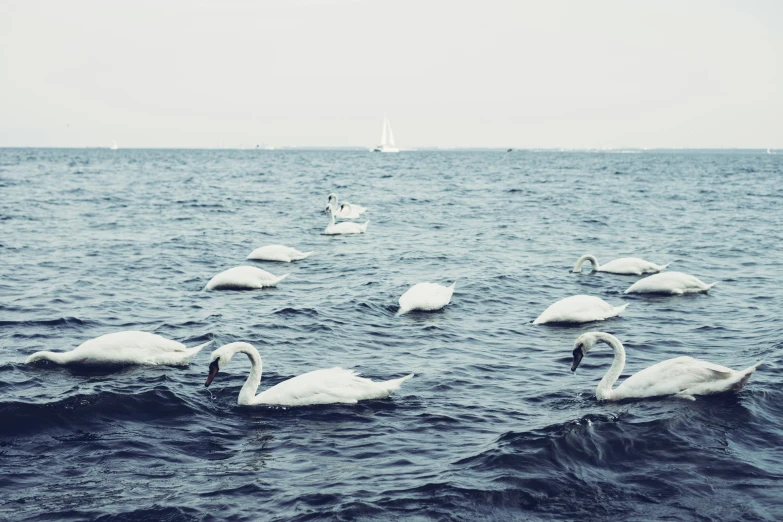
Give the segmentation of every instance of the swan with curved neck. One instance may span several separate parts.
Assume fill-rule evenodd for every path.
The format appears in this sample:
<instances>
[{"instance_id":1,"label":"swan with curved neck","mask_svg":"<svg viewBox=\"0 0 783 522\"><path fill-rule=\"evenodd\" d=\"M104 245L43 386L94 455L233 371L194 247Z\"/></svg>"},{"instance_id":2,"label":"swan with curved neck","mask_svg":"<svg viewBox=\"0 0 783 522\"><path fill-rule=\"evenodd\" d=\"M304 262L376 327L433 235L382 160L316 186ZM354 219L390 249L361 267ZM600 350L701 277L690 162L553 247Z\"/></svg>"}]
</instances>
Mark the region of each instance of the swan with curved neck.
<instances>
[{"instance_id":1,"label":"swan with curved neck","mask_svg":"<svg viewBox=\"0 0 783 522\"><path fill-rule=\"evenodd\" d=\"M613 363L596 388L596 398L600 400L616 400L665 396L675 396L692 400L698 395L707 395L728 392L738 392L747 382L751 375L761 363L758 363L743 370L738 371L716 364L686 356L669 359L653 365L627 378L616 388L612 388L622 373L626 359L624 347L618 338L610 334L602 332L589 332L579 336L575 341L571 371L575 372L583 358L596 343L603 341L615 351Z\"/></svg>"},{"instance_id":2,"label":"swan with curved neck","mask_svg":"<svg viewBox=\"0 0 783 522\"><path fill-rule=\"evenodd\" d=\"M63 352L40 351L29 356L26 360L27 364L43 361L47 361L60 365L111 366L144 365L159 365L184 366L190 363L197 353L212 341L188 349L184 344L151 333L138 331L123 331L104 335L87 341L71 351Z\"/></svg>"},{"instance_id":3,"label":"swan with curved neck","mask_svg":"<svg viewBox=\"0 0 783 522\"><path fill-rule=\"evenodd\" d=\"M323 234L329 235L356 234L363 233L366 231L369 221L368 221L363 224L348 222L335 223L335 214L334 210L331 206L327 206L325 210L329 215L330 219L329 223Z\"/></svg>"},{"instance_id":4,"label":"swan with curved neck","mask_svg":"<svg viewBox=\"0 0 783 522\"><path fill-rule=\"evenodd\" d=\"M339 202L338 197L336 193L330 193L328 197L327 204L329 206L334 210L338 218L345 218L341 214L342 208ZM350 214L355 214L357 218L367 211L366 207L361 206L352 204L347 202L343 202L343 206L347 206Z\"/></svg>"},{"instance_id":5,"label":"swan with curved neck","mask_svg":"<svg viewBox=\"0 0 783 522\"><path fill-rule=\"evenodd\" d=\"M609 262L604 265L600 265L596 257L590 254L585 254L579 258L573 270L574 273L581 272L582 266L585 262L590 262L592 266L593 271L610 273L624 275L641 275L647 273L657 273L662 271L668 267L670 263L659 265L644 260L639 258L629 257L616 259Z\"/></svg>"},{"instance_id":6,"label":"swan with curved neck","mask_svg":"<svg viewBox=\"0 0 783 522\"><path fill-rule=\"evenodd\" d=\"M263 366L261 357L253 345L243 342L235 342L220 347L211 354L208 377L204 386L209 386L220 370L225 368L236 353L244 353L250 361L251 366L249 375L240 391L237 402L242 406L270 405L275 406L297 406L340 403L353 404L361 400L385 398L400 387L403 382L413 376L413 373L399 379L377 382L367 378L359 377L357 372L340 368L321 369L306 373L280 383L256 395L261 379Z\"/></svg>"},{"instance_id":7,"label":"swan with curved neck","mask_svg":"<svg viewBox=\"0 0 783 522\"><path fill-rule=\"evenodd\" d=\"M548 307L532 324L561 323L582 323L603 320L620 315L629 304L626 304L616 307L597 297L586 295L577 295L559 300Z\"/></svg>"},{"instance_id":8,"label":"swan with curved neck","mask_svg":"<svg viewBox=\"0 0 783 522\"><path fill-rule=\"evenodd\" d=\"M666 272L652 275L638 281L629 287L625 292L626 294L633 293L654 293L674 295L681 295L693 293L706 293L718 283L706 284L694 276L680 272Z\"/></svg>"},{"instance_id":9,"label":"swan with curved neck","mask_svg":"<svg viewBox=\"0 0 783 522\"><path fill-rule=\"evenodd\" d=\"M249 254L247 260L258 260L269 261L290 262L305 259L310 256L314 252L302 252L294 248L281 245L267 245L256 249Z\"/></svg>"}]
</instances>

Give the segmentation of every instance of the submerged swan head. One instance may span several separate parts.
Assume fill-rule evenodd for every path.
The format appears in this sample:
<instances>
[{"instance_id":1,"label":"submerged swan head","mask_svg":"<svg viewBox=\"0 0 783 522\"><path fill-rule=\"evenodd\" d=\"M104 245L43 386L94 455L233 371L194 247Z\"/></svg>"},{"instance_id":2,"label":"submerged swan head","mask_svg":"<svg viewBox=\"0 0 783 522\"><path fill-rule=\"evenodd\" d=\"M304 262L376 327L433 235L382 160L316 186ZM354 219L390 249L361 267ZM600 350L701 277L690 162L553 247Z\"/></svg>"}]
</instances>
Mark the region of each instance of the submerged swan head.
<instances>
[{"instance_id":1,"label":"submerged swan head","mask_svg":"<svg viewBox=\"0 0 783 522\"><path fill-rule=\"evenodd\" d=\"M240 351L251 350L255 351L254 347L248 343L240 342L235 342L223 346L213 351L210 358L209 371L208 377L205 383L205 387L209 386L221 368L225 368L236 353Z\"/></svg>"},{"instance_id":2,"label":"submerged swan head","mask_svg":"<svg viewBox=\"0 0 783 522\"><path fill-rule=\"evenodd\" d=\"M575 372L579 365L582 359L598 341L599 339L595 332L589 332L581 335L575 341L573 353L573 361L571 371Z\"/></svg>"}]
</instances>

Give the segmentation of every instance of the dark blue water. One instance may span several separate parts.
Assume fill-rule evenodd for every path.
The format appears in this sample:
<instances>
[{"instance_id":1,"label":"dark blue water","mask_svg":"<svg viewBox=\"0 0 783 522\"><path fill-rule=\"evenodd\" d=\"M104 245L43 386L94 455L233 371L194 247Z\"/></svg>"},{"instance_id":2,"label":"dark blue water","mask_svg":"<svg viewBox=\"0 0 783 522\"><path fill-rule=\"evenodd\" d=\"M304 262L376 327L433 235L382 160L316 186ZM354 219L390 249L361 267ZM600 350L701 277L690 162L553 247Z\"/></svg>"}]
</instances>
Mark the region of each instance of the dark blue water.
<instances>
[{"instance_id":1,"label":"dark blue water","mask_svg":"<svg viewBox=\"0 0 783 522\"><path fill-rule=\"evenodd\" d=\"M780 520L783 516L783 348L781 246L783 223L783 157L752 154L646 154L413 152L387 156L362 152L57 150L0 150L0 518L18 520L348 520L433 519ZM127 328L154 332L192 346L213 338L216 346L235 341L252 342L265 358L263 388L309 370L341 365L378 380L416 373L393 397L354 405L241 409L235 404L249 366L239 357L205 390L210 347L187 368L134 367L114 372L22 364L35 350L69 350L88 339ZM593 392L613 356L605 346L595 348L574 376L570 371L572 343L581 332L597 329L613 333L627 345L626 376L665 358L688 354L738 369L766 360L739 395L700 398L695 402L667 399L598 403ZM570 272L578 256L592 252L601 261L635 255L720 284L708 294L683 297L626 297L622 293L636 277ZM276 242L317 253L296 264L256 263L273 274L292 273L278 288L251 292L202 292L205 283L218 272L241 264L252 249ZM533 326L530 322L555 300L584 292L629 307L621 318L579 327ZM424 281L448 283L459 278L451 305L439 313L396 316L398 297L412 284ZM324 237L326 195L331 192L370 208L368 233L352 237Z\"/></svg>"}]
</instances>

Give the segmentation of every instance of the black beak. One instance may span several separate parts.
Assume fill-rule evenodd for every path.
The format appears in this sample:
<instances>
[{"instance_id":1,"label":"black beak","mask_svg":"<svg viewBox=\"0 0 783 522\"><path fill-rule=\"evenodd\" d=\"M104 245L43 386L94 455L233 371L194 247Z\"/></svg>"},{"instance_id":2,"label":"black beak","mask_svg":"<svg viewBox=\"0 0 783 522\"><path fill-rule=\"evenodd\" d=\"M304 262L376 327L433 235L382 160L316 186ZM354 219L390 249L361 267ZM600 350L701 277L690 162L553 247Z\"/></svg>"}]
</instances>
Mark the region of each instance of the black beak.
<instances>
[{"instance_id":1,"label":"black beak","mask_svg":"<svg viewBox=\"0 0 783 522\"><path fill-rule=\"evenodd\" d=\"M579 347L573 350L573 361L571 369L572 372L575 372L584 356L584 353L581 347Z\"/></svg>"},{"instance_id":2,"label":"black beak","mask_svg":"<svg viewBox=\"0 0 783 522\"><path fill-rule=\"evenodd\" d=\"M217 374L219 370L219 366L217 360L211 363L209 367L209 374L207 379L205 383L205 387L208 387L211 383Z\"/></svg>"}]
</instances>

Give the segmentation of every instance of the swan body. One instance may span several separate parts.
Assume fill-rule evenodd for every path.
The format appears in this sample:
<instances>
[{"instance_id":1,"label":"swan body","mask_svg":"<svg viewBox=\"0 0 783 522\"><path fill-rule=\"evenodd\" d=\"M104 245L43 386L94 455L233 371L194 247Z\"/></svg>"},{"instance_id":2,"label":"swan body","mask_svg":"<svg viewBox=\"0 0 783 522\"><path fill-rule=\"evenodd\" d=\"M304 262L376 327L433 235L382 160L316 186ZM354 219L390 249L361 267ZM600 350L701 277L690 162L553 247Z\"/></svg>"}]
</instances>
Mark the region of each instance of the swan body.
<instances>
[{"instance_id":1,"label":"swan body","mask_svg":"<svg viewBox=\"0 0 783 522\"><path fill-rule=\"evenodd\" d=\"M305 259L310 256L313 252L302 252L294 248L288 247L281 245L267 245L253 250L247 257L248 260L258 260L271 261L288 262Z\"/></svg>"},{"instance_id":2,"label":"swan body","mask_svg":"<svg viewBox=\"0 0 783 522\"><path fill-rule=\"evenodd\" d=\"M574 274L580 272L584 262L589 261L592 265L593 271L610 273L624 275L641 275L647 273L657 273L662 271L668 267L670 263L659 265L637 258L632 257L615 259L603 265L599 264L595 256L587 254L579 258L573 270Z\"/></svg>"},{"instance_id":3,"label":"swan body","mask_svg":"<svg viewBox=\"0 0 783 522\"><path fill-rule=\"evenodd\" d=\"M279 277L258 268L249 266L239 266L227 270L213 277L206 285L205 290L244 289L257 289L276 286L279 282L286 278L289 274L284 275Z\"/></svg>"},{"instance_id":4,"label":"swan body","mask_svg":"<svg viewBox=\"0 0 783 522\"><path fill-rule=\"evenodd\" d=\"M399 299L399 313L403 314L413 310L433 311L442 309L450 302L456 283L456 281L448 287L438 284L425 282L416 284L406 291Z\"/></svg>"},{"instance_id":5,"label":"swan body","mask_svg":"<svg viewBox=\"0 0 783 522\"><path fill-rule=\"evenodd\" d=\"M681 272L666 272L652 275L638 281L629 287L625 292L626 294L633 293L656 293L676 295L680 295L692 293L705 293L718 283L706 284L695 277Z\"/></svg>"},{"instance_id":6,"label":"swan body","mask_svg":"<svg viewBox=\"0 0 783 522\"><path fill-rule=\"evenodd\" d=\"M336 193L331 193L328 197L327 204L335 211L336 217L343 219L354 219L360 217L367 210L366 207L345 202L340 206Z\"/></svg>"},{"instance_id":7,"label":"swan body","mask_svg":"<svg viewBox=\"0 0 783 522\"><path fill-rule=\"evenodd\" d=\"M614 307L605 301L597 297L585 295L576 295L558 301L548 307L532 324L559 323L580 323L601 320L617 316L629 305L626 304L618 307Z\"/></svg>"},{"instance_id":8,"label":"swan body","mask_svg":"<svg viewBox=\"0 0 783 522\"><path fill-rule=\"evenodd\" d=\"M400 387L403 382L413 376L413 373L401 378L385 381L377 382L367 378L359 377L357 372L340 368L321 369L306 373L280 383L256 395L261 380L262 370L262 360L256 348L249 343L237 342L220 347L211 354L209 373L205 386L209 386L221 368L225 368L236 353L243 353L247 355L251 363L250 373L238 396L238 405L243 406L269 405L274 406L299 406L336 403L353 404L361 400L385 398Z\"/></svg>"},{"instance_id":9,"label":"swan body","mask_svg":"<svg viewBox=\"0 0 783 522\"><path fill-rule=\"evenodd\" d=\"M45 360L62 365L117 366L138 365L157 365L186 366L202 348L208 345L211 341L189 349L183 344L152 333L137 331L122 331L105 335L86 341L70 352L39 351L26 358L27 364Z\"/></svg>"},{"instance_id":10,"label":"swan body","mask_svg":"<svg viewBox=\"0 0 783 522\"><path fill-rule=\"evenodd\" d=\"M611 389L624 369L625 359L625 351L621 342L613 335L601 332L589 332L579 336L574 344L572 372L575 372L582 359L597 342L603 341L613 348L615 355L613 363L596 389L596 398L600 400L616 400L665 396L674 396L694 400L696 395L707 395L728 392L738 392L747 382L751 375L761 363L758 363L743 370L738 371L716 364L686 356L669 359L653 365L627 378L617 388Z\"/></svg>"},{"instance_id":11,"label":"swan body","mask_svg":"<svg viewBox=\"0 0 783 522\"><path fill-rule=\"evenodd\" d=\"M356 234L363 233L366 231L369 221L368 221L363 224L348 222L335 223L335 215L333 207L327 207L325 212L328 212L330 217L330 221L323 234L329 235Z\"/></svg>"}]
</instances>

